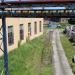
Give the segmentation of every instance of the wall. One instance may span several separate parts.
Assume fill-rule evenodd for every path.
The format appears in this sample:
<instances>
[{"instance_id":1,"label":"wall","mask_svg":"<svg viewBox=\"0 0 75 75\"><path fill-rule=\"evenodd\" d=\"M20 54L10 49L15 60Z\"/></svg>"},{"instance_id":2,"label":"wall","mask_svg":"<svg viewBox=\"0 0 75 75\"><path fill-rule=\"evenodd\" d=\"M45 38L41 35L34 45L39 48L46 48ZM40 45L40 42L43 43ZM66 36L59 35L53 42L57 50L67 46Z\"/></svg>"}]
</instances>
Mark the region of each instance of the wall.
<instances>
[{"instance_id":1,"label":"wall","mask_svg":"<svg viewBox=\"0 0 75 75\"><path fill-rule=\"evenodd\" d=\"M19 25L22 24L24 25L24 41L23 39L22 44L26 42L26 38L28 37L28 23L31 23L32 35L30 36L30 40L31 40L36 37L41 35L42 34L43 34L43 18L6 18L6 24L7 38L7 43L8 51L14 50L13 49L18 47L18 41L20 40L19 33ZM8 26L10 26L13 25L14 39L14 44L10 46L8 44ZM34 22L37 22L37 34L35 36L34 31ZM39 21L41 21L42 23L42 32L39 32ZM1 18L0 20L0 27L2 25ZM0 53L1 54L2 54L1 50ZM1 41L0 40L0 42L1 42Z\"/></svg>"}]
</instances>

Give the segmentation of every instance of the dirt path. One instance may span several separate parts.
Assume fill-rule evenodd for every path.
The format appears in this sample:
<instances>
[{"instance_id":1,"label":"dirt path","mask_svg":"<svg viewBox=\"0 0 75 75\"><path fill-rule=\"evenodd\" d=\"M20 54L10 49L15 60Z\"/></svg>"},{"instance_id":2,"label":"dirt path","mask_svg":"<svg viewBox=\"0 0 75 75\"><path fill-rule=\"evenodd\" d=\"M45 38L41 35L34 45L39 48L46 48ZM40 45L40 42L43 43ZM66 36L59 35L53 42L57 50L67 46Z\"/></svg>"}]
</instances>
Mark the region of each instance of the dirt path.
<instances>
[{"instance_id":1,"label":"dirt path","mask_svg":"<svg viewBox=\"0 0 75 75\"><path fill-rule=\"evenodd\" d=\"M60 40L59 30L54 30L53 35L52 43L53 51L53 63L55 71L55 75L73 75L72 70L70 67L70 66L67 59L65 55L64 49L62 47Z\"/></svg>"}]
</instances>

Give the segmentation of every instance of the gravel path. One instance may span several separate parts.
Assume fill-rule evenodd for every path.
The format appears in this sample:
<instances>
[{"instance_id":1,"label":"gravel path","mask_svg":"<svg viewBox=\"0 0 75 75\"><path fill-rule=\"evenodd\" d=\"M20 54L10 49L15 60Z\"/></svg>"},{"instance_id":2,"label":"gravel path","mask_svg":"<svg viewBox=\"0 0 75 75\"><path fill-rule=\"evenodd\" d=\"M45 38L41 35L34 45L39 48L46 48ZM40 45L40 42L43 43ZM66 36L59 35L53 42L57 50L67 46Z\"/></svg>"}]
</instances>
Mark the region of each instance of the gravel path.
<instances>
[{"instance_id":1,"label":"gravel path","mask_svg":"<svg viewBox=\"0 0 75 75\"><path fill-rule=\"evenodd\" d=\"M54 30L53 35L52 43L53 51L53 63L55 71L55 75L75 75L72 73L72 69L71 69L67 59L65 55L65 53L60 41L60 39L59 30Z\"/></svg>"}]
</instances>

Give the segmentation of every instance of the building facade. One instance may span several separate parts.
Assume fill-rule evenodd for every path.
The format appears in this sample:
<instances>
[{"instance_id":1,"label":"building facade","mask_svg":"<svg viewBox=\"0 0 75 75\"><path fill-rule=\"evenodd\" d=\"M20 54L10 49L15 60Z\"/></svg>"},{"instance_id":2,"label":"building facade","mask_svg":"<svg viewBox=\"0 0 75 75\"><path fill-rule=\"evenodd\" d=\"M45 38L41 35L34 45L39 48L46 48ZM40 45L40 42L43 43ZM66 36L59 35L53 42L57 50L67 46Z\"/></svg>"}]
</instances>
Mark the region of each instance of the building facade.
<instances>
[{"instance_id":1,"label":"building facade","mask_svg":"<svg viewBox=\"0 0 75 75\"><path fill-rule=\"evenodd\" d=\"M21 44L25 43L27 39L31 40L34 39L34 38L39 36L43 34L43 18L6 18L6 24L7 38L7 45L8 51L10 51L18 47L19 42L21 42ZM0 25L2 25L2 21L0 18ZM1 44L1 40L0 42ZM0 52L1 54L1 50Z\"/></svg>"}]
</instances>

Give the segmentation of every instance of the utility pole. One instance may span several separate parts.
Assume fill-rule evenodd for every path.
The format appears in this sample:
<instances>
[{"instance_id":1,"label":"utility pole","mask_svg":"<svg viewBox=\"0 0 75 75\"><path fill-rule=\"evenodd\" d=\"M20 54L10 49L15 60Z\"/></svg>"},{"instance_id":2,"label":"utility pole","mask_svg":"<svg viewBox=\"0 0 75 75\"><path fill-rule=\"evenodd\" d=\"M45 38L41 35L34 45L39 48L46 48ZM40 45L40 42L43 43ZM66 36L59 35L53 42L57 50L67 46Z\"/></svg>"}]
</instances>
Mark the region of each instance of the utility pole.
<instances>
[{"instance_id":1,"label":"utility pole","mask_svg":"<svg viewBox=\"0 0 75 75\"><path fill-rule=\"evenodd\" d=\"M4 12L4 8L1 10L3 11L2 18L2 27L3 39L3 43L4 55L4 69L5 75L9 75L8 68L8 59L7 46L7 41L6 28L6 20Z\"/></svg>"},{"instance_id":2,"label":"utility pole","mask_svg":"<svg viewBox=\"0 0 75 75\"><path fill-rule=\"evenodd\" d=\"M9 75L8 68L8 59L7 46L7 41L6 28L6 18L4 13L5 7L3 7L2 10L2 27L3 39L2 38L3 43L3 47L4 51L3 49L4 55L4 69L5 75ZM4 1L5 0L1 0L2 4Z\"/></svg>"},{"instance_id":3,"label":"utility pole","mask_svg":"<svg viewBox=\"0 0 75 75\"><path fill-rule=\"evenodd\" d=\"M3 43L4 55L4 67L5 75L9 75L8 70L8 60L7 47L7 42L6 29L6 19L4 15L4 11L3 9L2 21L2 26L3 38Z\"/></svg>"}]
</instances>

